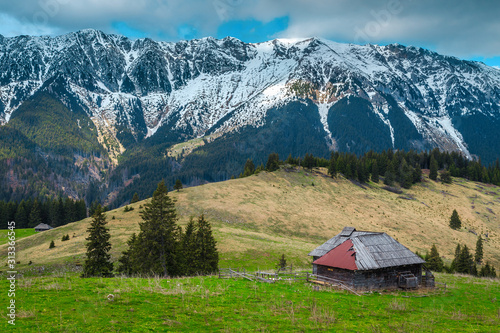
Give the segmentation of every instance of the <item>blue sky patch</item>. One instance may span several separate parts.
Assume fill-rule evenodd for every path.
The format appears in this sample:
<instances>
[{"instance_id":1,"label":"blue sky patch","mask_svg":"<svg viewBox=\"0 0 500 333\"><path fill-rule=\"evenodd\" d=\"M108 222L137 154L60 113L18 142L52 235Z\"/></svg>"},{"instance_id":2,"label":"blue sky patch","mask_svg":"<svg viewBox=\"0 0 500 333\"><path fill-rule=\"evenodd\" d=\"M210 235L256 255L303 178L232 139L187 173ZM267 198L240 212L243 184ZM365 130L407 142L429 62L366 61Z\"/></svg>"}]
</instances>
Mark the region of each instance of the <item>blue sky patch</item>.
<instances>
[{"instance_id":1,"label":"blue sky patch","mask_svg":"<svg viewBox=\"0 0 500 333\"><path fill-rule=\"evenodd\" d=\"M119 34L124 35L130 38L143 38L148 36L148 34L142 31L133 28L126 23L121 21L116 21L111 23L112 28Z\"/></svg>"},{"instance_id":2,"label":"blue sky patch","mask_svg":"<svg viewBox=\"0 0 500 333\"><path fill-rule=\"evenodd\" d=\"M219 26L217 33L217 38L223 38L229 36L237 38L245 42L254 43L263 42L272 39L274 35L288 28L289 20L289 16L283 16L266 23L254 19L244 20L235 20L226 22Z\"/></svg>"},{"instance_id":3,"label":"blue sky patch","mask_svg":"<svg viewBox=\"0 0 500 333\"><path fill-rule=\"evenodd\" d=\"M470 60L472 60L484 62L486 64L490 66L500 67L500 56L496 57L487 58L483 57L475 57Z\"/></svg>"}]
</instances>

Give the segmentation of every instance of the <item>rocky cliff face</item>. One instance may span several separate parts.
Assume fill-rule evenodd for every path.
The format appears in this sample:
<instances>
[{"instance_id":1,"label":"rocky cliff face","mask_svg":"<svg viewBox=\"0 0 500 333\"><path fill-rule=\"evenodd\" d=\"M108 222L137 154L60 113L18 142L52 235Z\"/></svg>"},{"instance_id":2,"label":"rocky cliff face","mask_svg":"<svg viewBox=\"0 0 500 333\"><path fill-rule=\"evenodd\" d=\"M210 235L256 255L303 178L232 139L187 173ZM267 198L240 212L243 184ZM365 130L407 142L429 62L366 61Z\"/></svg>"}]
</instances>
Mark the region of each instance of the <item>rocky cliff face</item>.
<instances>
[{"instance_id":1,"label":"rocky cliff face","mask_svg":"<svg viewBox=\"0 0 500 333\"><path fill-rule=\"evenodd\" d=\"M106 135L112 139L102 141L118 143L110 151L116 155L145 138L166 133L157 130L164 126L183 132L186 139L202 137L210 133L222 135L245 128L264 126L270 109L286 110L286 106L299 101L312 103L311 111L319 115L326 145L331 149L359 152L369 149L404 148L423 149L437 147L447 150L458 150L467 156L478 155L489 161L500 155L498 126L500 122L500 71L477 62L464 61L418 48L394 44L386 46L341 44L315 38L303 40L277 40L256 44L248 44L231 37L220 40L209 38L171 43L143 39L135 40L94 30L85 30L53 38L22 36L10 38L0 37L0 123L5 124L20 105L39 90L55 91L63 103L71 109L77 106L85 111L102 135Z\"/></svg>"}]
</instances>

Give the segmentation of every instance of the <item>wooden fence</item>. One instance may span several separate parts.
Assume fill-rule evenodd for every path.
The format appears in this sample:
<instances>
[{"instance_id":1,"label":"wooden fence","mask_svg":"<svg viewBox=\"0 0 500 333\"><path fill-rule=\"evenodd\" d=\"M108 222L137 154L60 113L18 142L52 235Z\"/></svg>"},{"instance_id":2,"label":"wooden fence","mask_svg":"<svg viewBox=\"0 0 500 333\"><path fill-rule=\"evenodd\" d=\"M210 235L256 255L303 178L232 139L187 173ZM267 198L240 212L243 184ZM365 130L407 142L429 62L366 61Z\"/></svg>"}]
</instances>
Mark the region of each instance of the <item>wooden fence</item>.
<instances>
[{"instance_id":1,"label":"wooden fence","mask_svg":"<svg viewBox=\"0 0 500 333\"><path fill-rule=\"evenodd\" d=\"M357 293L340 280L336 280L329 277L319 275L306 272L287 273L277 272L266 272L258 271L254 273L249 273L244 270L234 270L230 268L226 268L224 269L219 269L219 278L243 278L252 281L258 281L268 283L273 283L281 281L288 281L303 280L308 282L331 286L346 290L360 296L362 296Z\"/></svg>"},{"instance_id":2,"label":"wooden fence","mask_svg":"<svg viewBox=\"0 0 500 333\"><path fill-rule=\"evenodd\" d=\"M319 284L323 285L327 285L340 288L344 290L346 290L356 295L361 296L361 295L356 292L351 288L346 285L343 281L338 280L328 277L310 273L307 273L307 281L310 282Z\"/></svg>"}]
</instances>

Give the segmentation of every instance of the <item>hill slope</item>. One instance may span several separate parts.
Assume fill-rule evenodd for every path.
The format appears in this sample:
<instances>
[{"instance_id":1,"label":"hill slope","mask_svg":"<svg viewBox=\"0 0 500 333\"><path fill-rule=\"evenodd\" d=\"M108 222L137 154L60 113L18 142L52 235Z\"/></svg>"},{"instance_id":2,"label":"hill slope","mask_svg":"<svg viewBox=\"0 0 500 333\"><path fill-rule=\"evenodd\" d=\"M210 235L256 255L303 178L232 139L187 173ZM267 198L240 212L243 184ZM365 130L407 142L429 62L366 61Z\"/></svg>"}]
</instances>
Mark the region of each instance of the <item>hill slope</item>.
<instances>
[{"instance_id":1,"label":"hill slope","mask_svg":"<svg viewBox=\"0 0 500 333\"><path fill-rule=\"evenodd\" d=\"M170 194L175 200L182 224L186 223L190 216L204 213L212 224L221 254L220 267L272 268L282 253L295 265L308 267L310 262L307 253L327 239L335 235L345 226L353 226L360 230L384 231L412 250L424 252L435 243L445 260L451 260L457 242L465 244L471 249L475 249L476 235L468 230L481 234L485 240L484 250L485 258L500 267L500 226L498 214L500 214L500 187L489 186L456 178L450 186L427 180L400 195L384 190L380 184L371 184L361 187L345 179L333 179L325 176L324 170L307 171L294 169L283 169L273 173L264 172L250 177L188 188ZM83 262L86 231L88 219L18 240L18 259L23 267L30 259L35 265ZM116 260L125 247L125 241L134 232L138 231L140 205L145 202L139 202L132 205L133 211L125 213L123 207L107 213L111 234L113 260ZM454 231L448 225L452 210L456 208L462 220L462 230ZM61 237L66 234L70 235L70 241L60 242ZM54 239L57 247L49 250L49 242ZM6 256L6 246L1 246L0 256Z\"/></svg>"}]
</instances>

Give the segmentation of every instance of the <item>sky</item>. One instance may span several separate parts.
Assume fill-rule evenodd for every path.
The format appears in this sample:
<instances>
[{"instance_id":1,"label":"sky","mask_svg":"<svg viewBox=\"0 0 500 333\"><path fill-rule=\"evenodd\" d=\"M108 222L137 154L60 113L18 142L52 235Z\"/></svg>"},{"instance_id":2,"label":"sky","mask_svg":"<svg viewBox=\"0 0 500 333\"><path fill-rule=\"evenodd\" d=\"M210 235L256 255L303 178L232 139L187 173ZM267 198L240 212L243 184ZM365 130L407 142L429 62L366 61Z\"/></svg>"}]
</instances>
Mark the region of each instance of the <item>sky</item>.
<instances>
[{"instance_id":1,"label":"sky","mask_svg":"<svg viewBox=\"0 0 500 333\"><path fill-rule=\"evenodd\" d=\"M232 36L247 42L257 43L277 38L296 38L319 37L339 42L362 44L370 43L382 45L396 43L421 47L443 54L455 56L459 58L482 61L491 66L500 67L500 1L496 0L295 0L87 0L80 1L61 0L25 0L21 1L2 1L0 8L0 34L9 37L23 34L30 35L49 35L53 36L88 28L98 29L108 33L122 34L131 38L142 38L147 37L157 40L174 41L211 36L217 38Z\"/></svg>"}]
</instances>

